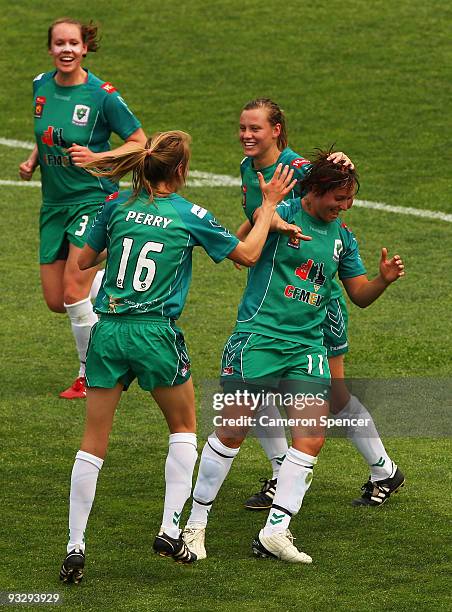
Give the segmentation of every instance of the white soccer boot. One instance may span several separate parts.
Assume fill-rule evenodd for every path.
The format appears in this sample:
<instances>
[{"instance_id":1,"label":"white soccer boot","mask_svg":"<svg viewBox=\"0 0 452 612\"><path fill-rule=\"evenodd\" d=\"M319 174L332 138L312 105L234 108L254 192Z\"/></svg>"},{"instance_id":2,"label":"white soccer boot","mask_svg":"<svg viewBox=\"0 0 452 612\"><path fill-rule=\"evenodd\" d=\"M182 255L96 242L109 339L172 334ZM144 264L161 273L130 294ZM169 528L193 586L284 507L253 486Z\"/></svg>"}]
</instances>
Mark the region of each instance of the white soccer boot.
<instances>
[{"instance_id":1,"label":"white soccer boot","mask_svg":"<svg viewBox=\"0 0 452 612\"><path fill-rule=\"evenodd\" d=\"M288 529L284 532L278 532L268 536L263 536L263 528L257 537L253 541L252 546L253 554L258 557L267 557L279 559L291 563L301 563L308 564L312 563L312 558L308 555L298 550L293 543L293 537L291 533Z\"/></svg>"},{"instance_id":2,"label":"white soccer boot","mask_svg":"<svg viewBox=\"0 0 452 612\"><path fill-rule=\"evenodd\" d=\"M183 531L182 536L185 543L189 549L192 553L196 554L197 560L201 560L207 557L205 546L205 538L206 526L201 524L194 524L192 525L187 525Z\"/></svg>"}]
</instances>

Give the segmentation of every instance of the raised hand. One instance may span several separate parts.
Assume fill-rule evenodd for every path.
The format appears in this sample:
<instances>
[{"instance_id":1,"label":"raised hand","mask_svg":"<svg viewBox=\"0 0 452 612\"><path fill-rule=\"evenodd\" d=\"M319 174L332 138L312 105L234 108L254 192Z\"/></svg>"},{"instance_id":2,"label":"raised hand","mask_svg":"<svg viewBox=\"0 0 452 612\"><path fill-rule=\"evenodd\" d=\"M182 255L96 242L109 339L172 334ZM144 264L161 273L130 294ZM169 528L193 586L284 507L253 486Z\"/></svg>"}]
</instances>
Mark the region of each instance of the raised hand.
<instances>
[{"instance_id":1,"label":"raised hand","mask_svg":"<svg viewBox=\"0 0 452 612\"><path fill-rule=\"evenodd\" d=\"M263 196L263 206L267 202L274 207L296 186L296 179L292 179L294 170L279 163L273 176L269 182L265 183L262 173L258 172L257 174L260 186Z\"/></svg>"},{"instance_id":2,"label":"raised hand","mask_svg":"<svg viewBox=\"0 0 452 612\"><path fill-rule=\"evenodd\" d=\"M388 285L404 275L404 267L403 262L399 255L395 255L388 261L387 256L388 252L386 248L382 248L380 263L380 274L384 282Z\"/></svg>"}]
</instances>

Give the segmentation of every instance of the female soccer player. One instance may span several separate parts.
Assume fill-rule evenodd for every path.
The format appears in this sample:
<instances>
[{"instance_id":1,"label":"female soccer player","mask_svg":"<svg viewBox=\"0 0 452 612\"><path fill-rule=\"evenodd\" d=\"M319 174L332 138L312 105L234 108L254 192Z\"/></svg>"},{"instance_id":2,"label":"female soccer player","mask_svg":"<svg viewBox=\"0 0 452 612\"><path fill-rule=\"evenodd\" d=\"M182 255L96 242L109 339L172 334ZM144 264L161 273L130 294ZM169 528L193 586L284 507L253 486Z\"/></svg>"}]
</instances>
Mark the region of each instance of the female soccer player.
<instances>
[{"instance_id":1,"label":"female soccer player","mask_svg":"<svg viewBox=\"0 0 452 612\"><path fill-rule=\"evenodd\" d=\"M250 421L234 421L233 416L257 418L246 401L245 392L259 396L261 389L277 390L290 401L284 404L291 423L292 443L281 466L274 498L267 522L252 545L255 555L272 557L291 562L311 563L312 558L294 547L288 527L292 516L297 513L312 479L313 468L324 441L324 423L321 418L328 414L327 390L330 383L330 375L322 331L324 308L331 296L332 280L337 272L351 300L361 307L366 307L379 297L389 285L403 275L403 263L397 254L388 262L386 249L382 249L379 274L372 282L367 279L354 236L338 219L339 212L349 209L358 186L356 170L339 165L328 159L328 153L320 152L299 185L305 196L284 202L276 209L283 220L296 225L312 235L312 241L301 244L280 234L270 233L259 262L250 272L246 289L239 308L236 326L225 347L222 360L222 380L225 392L236 393L236 407L224 411L225 416L204 447L193 497L193 507L184 535L187 545L200 559L206 556L204 540L209 511L246 434Z\"/></svg>"},{"instance_id":2,"label":"female soccer player","mask_svg":"<svg viewBox=\"0 0 452 612\"><path fill-rule=\"evenodd\" d=\"M42 206L40 214L40 271L43 294L49 309L55 312L68 314L74 336L80 363L78 376L71 387L60 393L60 397L70 399L85 397L85 371L86 351L91 328L97 320L89 295L97 268L81 271L77 265L77 259L95 215L107 195L118 189L111 181L94 177L79 166L83 163L100 160L110 152L109 138L113 131L125 141L114 153L126 152L138 144L144 146L146 138L141 126L113 85L98 78L82 66L84 57L98 48L97 27L91 23L87 25L73 19L63 18L55 21L48 30L48 50L56 69L36 76L33 83L35 130L36 144L29 158L19 166L19 172L22 180L30 180L36 167L40 165L42 186Z\"/></svg>"},{"instance_id":3,"label":"female soccer player","mask_svg":"<svg viewBox=\"0 0 452 612\"><path fill-rule=\"evenodd\" d=\"M269 99L263 98L251 101L244 106L240 118L240 139L245 157L241 163L242 190L244 211L251 222L255 209L260 203L260 192L256 176L257 171L261 171L265 179L271 177L278 162L293 166L297 183L290 197L301 197L300 185L310 166L309 161L296 153L288 147L287 129L284 113L278 104ZM347 326L348 322L347 306L339 283L334 280L323 326L324 343L327 350L332 381L330 410L343 418L352 417L372 419L370 414L356 396L351 396L344 382L344 357L348 350ZM388 455L374 424L365 435L351 427L347 428L347 435L368 465L371 475L368 482L362 487L364 495L353 501L354 505L378 506L389 498L390 494L399 488L404 480L402 473ZM280 467L288 448L283 427L273 429L271 436L266 429L257 424L254 431L271 463L273 472L271 479L263 479L262 489L245 501L244 506L250 510L263 510L271 508ZM328 159L354 168L352 162L341 152L335 152ZM279 417L279 410L272 403L265 409L268 416ZM251 227L250 222L244 222L237 234L243 239Z\"/></svg>"},{"instance_id":4,"label":"female soccer player","mask_svg":"<svg viewBox=\"0 0 452 612\"><path fill-rule=\"evenodd\" d=\"M193 469L196 461L196 424L193 386L190 373L190 362L182 333L175 324L182 311L190 284L193 246L202 246L216 263L227 257L246 266L253 265L261 253L276 205L293 188L292 171L279 165L273 178L267 183L259 176L263 197L260 217L243 243L226 229L205 209L182 198L176 192L185 184L190 156L190 137L184 132L172 131L159 134L147 141L146 148L138 148L87 164L98 177L118 180L129 171L133 170L133 191L112 194L98 214L78 259L81 270L97 266L107 248L106 274L95 305L101 320L93 327L87 358L87 410L85 432L72 470L67 553L59 577L66 582L79 582L83 576L84 558L84 533L95 493L97 478L105 456L115 410L123 390L127 388L136 376L142 388L150 392L162 410L170 431L169 448L165 471L166 491L161 530L154 542L154 551L183 563L190 563L197 559L186 547L180 534L179 519L184 505L190 494Z\"/></svg>"}]
</instances>

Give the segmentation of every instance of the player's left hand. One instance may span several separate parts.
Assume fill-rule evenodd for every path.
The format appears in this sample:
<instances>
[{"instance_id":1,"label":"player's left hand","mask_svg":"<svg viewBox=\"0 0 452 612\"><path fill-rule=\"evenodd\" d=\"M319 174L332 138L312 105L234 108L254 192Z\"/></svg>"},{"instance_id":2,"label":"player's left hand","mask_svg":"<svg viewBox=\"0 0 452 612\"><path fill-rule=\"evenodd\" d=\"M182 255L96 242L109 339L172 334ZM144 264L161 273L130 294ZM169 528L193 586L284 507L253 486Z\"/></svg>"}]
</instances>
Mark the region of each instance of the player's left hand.
<instances>
[{"instance_id":1,"label":"player's left hand","mask_svg":"<svg viewBox=\"0 0 452 612\"><path fill-rule=\"evenodd\" d=\"M82 146L75 143L73 143L72 146L67 149L67 153L69 153L73 162L76 166L80 166L94 161L96 160L97 155L87 147Z\"/></svg>"},{"instance_id":2,"label":"player's left hand","mask_svg":"<svg viewBox=\"0 0 452 612\"><path fill-rule=\"evenodd\" d=\"M404 275L404 266L402 260L399 255L395 255L388 261L387 256L388 252L386 248L382 248L380 263L380 274L384 282L388 285Z\"/></svg>"},{"instance_id":3,"label":"player's left hand","mask_svg":"<svg viewBox=\"0 0 452 612\"><path fill-rule=\"evenodd\" d=\"M347 168L347 167L353 170L354 169L354 165L350 158L342 152L334 152L327 158L329 161L333 161L333 163L340 164Z\"/></svg>"}]
</instances>

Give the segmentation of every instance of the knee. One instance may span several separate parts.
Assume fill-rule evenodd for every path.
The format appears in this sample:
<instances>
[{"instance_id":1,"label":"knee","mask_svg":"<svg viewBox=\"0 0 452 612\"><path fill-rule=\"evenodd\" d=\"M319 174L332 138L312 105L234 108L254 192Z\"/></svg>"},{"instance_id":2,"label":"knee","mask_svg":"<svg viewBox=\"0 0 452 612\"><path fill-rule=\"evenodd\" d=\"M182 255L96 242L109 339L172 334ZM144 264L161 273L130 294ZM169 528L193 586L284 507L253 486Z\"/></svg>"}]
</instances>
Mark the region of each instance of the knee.
<instances>
[{"instance_id":1,"label":"knee","mask_svg":"<svg viewBox=\"0 0 452 612\"><path fill-rule=\"evenodd\" d=\"M293 439L293 447L299 451L315 457L318 456L324 444L325 440L325 436L319 436L321 437L303 438Z\"/></svg>"},{"instance_id":2,"label":"knee","mask_svg":"<svg viewBox=\"0 0 452 612\"><path fill-rule=\"evenodd\" d=\"M63 300L59 300L54 298L54 297L44 295L45 300L48 308L53 312L58 313L65 313L66 311Z\"/></svg>"},{"instance_id":3,"label":"knee","mask_svg":"<svg viewBox=\"0 0 452 612\"><path fill-rule=\"evenodd\" d=\"M228 437L218 432L216 434L219 441L225 446L229 448L234 449L240 448L242 441L243 443L243 438L241 437Z\"/></svg>"},{"instance_id":4,"label":"knee","mask_svg":"<svg viewBox=\"0 0 452 612\"><path fill-rule=\"evenodd\" d=\"M88 297L89 297L89 289L88 293L81 287L74 283L70 283L65 287L63 297L64 304L72 304L80 301Z\"/></svg>"}]
</instances>

